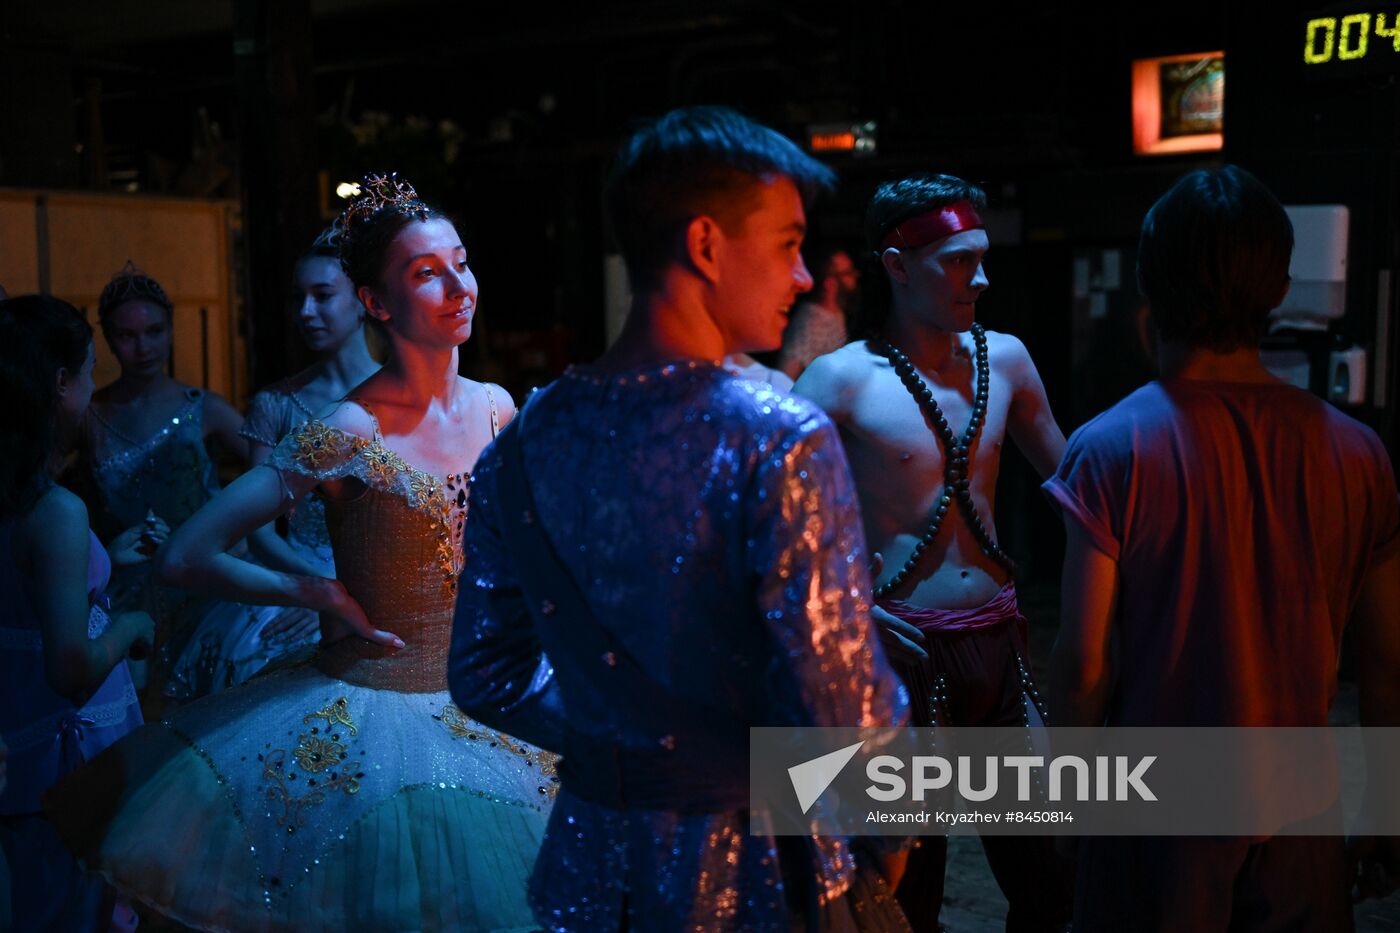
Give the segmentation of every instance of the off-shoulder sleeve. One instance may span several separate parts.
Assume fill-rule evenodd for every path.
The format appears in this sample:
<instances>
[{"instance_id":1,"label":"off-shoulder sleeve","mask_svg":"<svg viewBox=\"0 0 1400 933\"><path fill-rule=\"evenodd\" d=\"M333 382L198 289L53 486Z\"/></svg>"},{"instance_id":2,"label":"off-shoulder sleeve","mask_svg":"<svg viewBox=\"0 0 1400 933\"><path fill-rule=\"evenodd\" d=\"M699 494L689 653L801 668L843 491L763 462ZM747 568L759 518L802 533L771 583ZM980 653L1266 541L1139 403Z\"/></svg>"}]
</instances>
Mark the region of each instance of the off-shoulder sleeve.
<instances>
[{"instance_id":1,"label":"off-shoulder sleeve","mask_svg":"<svg viewBox=\"0 0 1400 933\"><path fill-rule=\"evenodd\" d=\"M320 481L334 479L349 475L359 475L363 470L358 462L360 453L371 443L367 440L332 427L318 420L312 420L280 441L264 464L281 472L303 475Z\"/></svg>"},{"instance_id":2,"label":"off-shoulder sleeve","mask_svg":"<svg viewBox=\"0 0 1400 933\"><path fill-rule=\"evenodd\" d=\"M782 649L778 668L769 672L772 684L791 678L776 694L800 697L801 708L780 713L794 725L871 726L902 724L908 718L905 691L886 661L870 621L870 585L865 544L853 482L836 429L826 416L813 410L765 449L750 488L748 563L756 579L759 614Z\"/></svg>"},{"instance_id":3,"label":"off-shoulder sleeve","mask_svg":"<svg viewBox=\"0 0 1400 933\"><path fill-rule=\"evenodd\" d=\"M269 391L263 391L255 394L249 404L249 408L239 432L242 437L269 447L276 447L280 440L288 433L290 426L287 416L287 407L281 396Z\"/></svg>"}]
</instances>

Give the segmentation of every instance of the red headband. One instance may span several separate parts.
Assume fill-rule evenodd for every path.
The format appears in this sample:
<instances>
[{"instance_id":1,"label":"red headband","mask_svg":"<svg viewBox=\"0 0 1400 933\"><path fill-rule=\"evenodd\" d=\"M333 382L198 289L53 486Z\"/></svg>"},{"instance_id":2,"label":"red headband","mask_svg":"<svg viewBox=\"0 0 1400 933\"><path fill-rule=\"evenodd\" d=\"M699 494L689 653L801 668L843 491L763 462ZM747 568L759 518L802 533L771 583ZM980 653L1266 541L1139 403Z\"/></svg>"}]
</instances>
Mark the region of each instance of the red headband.
<instances>
[{"instance_id":1,"label":"red headband","mask_svg":"<svg viewBox=\"0 0 1400 933\"><path fill-rule=\"evenodd\" d=\"M966 199L906 219L889 231L880 243L880 251L890 248L914 250L962 231L983 228L983 222L973 205Z\"/></svg>"}]
</instances>

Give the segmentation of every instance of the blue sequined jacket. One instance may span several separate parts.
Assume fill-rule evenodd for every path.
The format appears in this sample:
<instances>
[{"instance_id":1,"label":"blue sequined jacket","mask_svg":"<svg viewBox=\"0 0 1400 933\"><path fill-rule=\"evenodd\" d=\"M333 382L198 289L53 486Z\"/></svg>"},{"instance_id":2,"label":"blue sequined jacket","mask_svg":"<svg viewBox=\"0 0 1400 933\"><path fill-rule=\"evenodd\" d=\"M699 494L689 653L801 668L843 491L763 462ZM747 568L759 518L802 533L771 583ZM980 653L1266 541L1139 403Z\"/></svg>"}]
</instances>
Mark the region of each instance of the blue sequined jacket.
<instances>
[{"instance_id":1,"label":"blue sequined jacket","mask_svg":"<svg viewBox=\"0 0 1400 933\"><path fill-rule=\"evenodd\" d=\"M734 377L712 365L686 362L616 376L577 366L532 398L525 411L522 453L540 523L603 627L673 702L638 704L636 686L614 660L580 655L567 618L535 625L501 536L505 516L498 505L499 450L488 446L475 471L449 672L452 695L466 713L545 748L564 750L563 782L531 883L530 899L539 921L552 931L617 929L625 910L635 929L789 929L774 838L748 832L746 729L751 726L864 726L903 723L907 701L870 628L867 558L852 482L836 429L813 404ZM826 837L811 848L814 887L827 899L846 890L854 865L845 841ZM635 758L663 790L641 786L641 799L627 799L633 785L609 795L607 763ZM740 751L716 755L715 735L740 737Z\"/></svg>"}]
</instances>

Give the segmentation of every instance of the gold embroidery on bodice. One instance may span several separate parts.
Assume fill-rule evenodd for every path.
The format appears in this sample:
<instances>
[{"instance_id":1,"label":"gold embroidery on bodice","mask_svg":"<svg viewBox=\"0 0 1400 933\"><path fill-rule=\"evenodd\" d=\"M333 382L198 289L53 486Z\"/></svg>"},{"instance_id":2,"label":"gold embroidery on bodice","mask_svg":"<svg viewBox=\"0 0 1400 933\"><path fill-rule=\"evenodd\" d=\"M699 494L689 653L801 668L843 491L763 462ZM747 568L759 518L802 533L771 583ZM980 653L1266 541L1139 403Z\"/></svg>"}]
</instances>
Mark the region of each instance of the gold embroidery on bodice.
<instances>
[{"instance_id":1,"label":"gold embroidery on bodice","mask_svg":"<svg viewBox=\"0 0 1400 933\"><path fill-rule=\"evenodd\" d=\"M446 662L459 573L464 563L460 535L466 519L469 473L451 474L443 481L415 468L379 440L357 437L314 420L295 433L275 454L273 465L324 480L353 475L366 485L363 494L348 500L327 499L326 523L335 558L336 574L376 628L394 633L406 643L403 649L388 649L352 636L321 650L317 664L324 672L359 685L413 692L446 690Z\"/></svg>"}]
</instances>

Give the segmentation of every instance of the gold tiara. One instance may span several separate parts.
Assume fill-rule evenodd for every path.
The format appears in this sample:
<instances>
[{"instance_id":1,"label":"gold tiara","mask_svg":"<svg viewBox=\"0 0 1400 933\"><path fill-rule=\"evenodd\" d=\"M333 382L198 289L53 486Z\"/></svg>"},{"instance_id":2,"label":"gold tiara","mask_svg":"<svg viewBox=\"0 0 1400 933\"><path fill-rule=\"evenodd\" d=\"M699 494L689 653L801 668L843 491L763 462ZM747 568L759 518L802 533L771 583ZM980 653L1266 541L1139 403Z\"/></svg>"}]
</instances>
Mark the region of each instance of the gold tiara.
<instances>
[{"instance_id":1,"label":"gold tiara","mask_svg":"<svg viewBox=\"0 0 1400 933\"><path fill-rule=\"evenodd\" d=\"M364 177L352 201L341 216L338 226L346 233L351 233L386 208L405 213L416 213L425 218L429 208L419 199L417 192L409 182L399 179L395 171L388 174L369 174Z\"/></svg>"}]
</instances>

